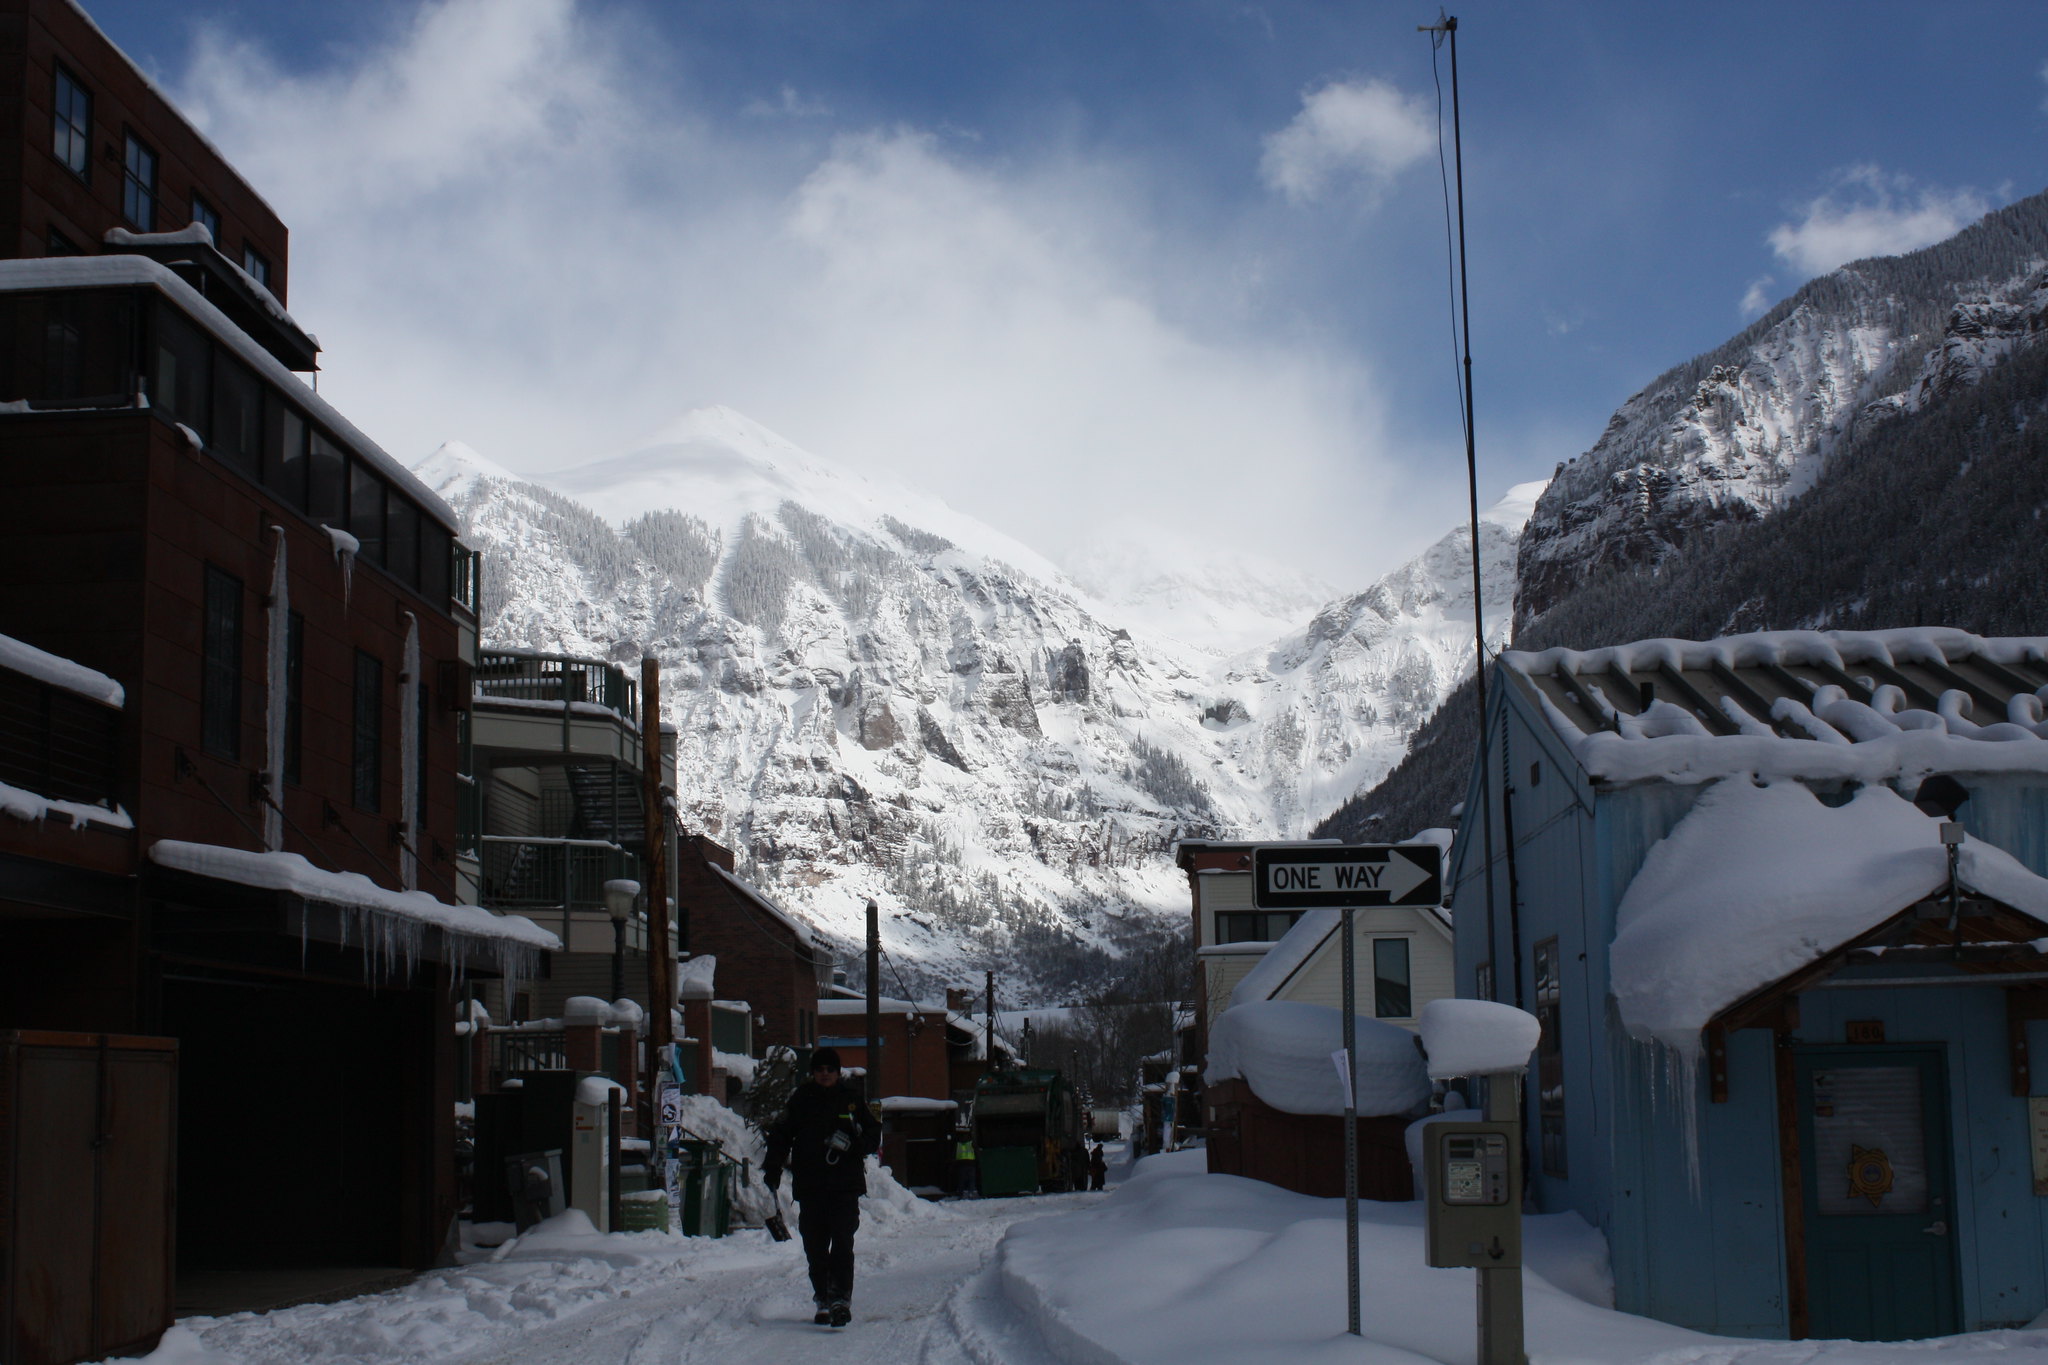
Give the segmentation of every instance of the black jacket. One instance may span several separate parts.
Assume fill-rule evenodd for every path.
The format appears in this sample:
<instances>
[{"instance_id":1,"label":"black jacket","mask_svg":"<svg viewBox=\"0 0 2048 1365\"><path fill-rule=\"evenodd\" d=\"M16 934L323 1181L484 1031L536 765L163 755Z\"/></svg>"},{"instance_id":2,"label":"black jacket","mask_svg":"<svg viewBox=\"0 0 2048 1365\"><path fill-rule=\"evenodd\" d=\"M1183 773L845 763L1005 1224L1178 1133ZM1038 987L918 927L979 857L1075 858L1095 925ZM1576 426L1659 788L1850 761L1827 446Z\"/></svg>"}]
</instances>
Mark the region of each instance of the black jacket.
<instances>
[{"instance_id":1,"label":"black jacket","mask_svg":"<svg viewBox=\"0 0 2048 1365\"><path fill-rule=\"evenodd\" d=\"M769 1129L764 1171L771 1174L787 1168L793 1175L793 1196L800 1201L819 1193L866 1193L865 1157L878 1149L882 1127L854 1086L843 1083L829 1088L808 1080L796 1088L781 1119ZM850 1144L845 1151L834 1153L827 1146L834 1132L846 1132Z\"/></svg>"}]
</instances>

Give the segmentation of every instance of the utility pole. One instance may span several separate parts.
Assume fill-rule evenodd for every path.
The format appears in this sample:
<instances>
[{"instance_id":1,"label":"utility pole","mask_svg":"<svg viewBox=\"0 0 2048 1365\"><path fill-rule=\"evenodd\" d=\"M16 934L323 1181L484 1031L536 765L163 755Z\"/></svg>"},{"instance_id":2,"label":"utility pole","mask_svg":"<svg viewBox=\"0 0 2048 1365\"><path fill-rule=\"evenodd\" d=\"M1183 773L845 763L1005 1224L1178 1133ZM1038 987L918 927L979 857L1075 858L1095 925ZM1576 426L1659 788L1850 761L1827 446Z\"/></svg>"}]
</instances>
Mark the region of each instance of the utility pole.
<instances>
[{"instance_id":1,"label":"utility pole","mask_svg":"<svg viewBox=\"0 0 2048 1365\"><path fill-rule=\"evenodd\" d=\"M649 1038L655 1062L664 1078L672 1074L668 1054L674 1042L671 1010L675 1002L674 961L670 944L670 911L667 893L666 858L667 815L661 785L662 761L659 698L659 661L651 655L642 659L641 677L643 782L643 845L646 856L648 927Z\"/></svg>"},{"instance_id":2,"label":"utility pole","mask_svg":"<svg viewBox=\"0 0 2048 1365\"><path fill-rule=\"evenodd\" d=\"M865 1090L870 1103L879 1103L881 1096L879 1005L879 962L880 948L879 911L875 900L866 902L866 1065Z\"/></svg>"},{"instance_id":3,"label":"utility pole","mask_svg":"<svg viewBox=\"0 0 2048 1365\"><path fill-rule=\"evenodd\" d=\"M1342 1053L1344 1112L1344 1190L1346 1221L1347 1329L1352 1336L1361 1336L1360 1265L1358 1186L1357 1115L1355 1088L1356 1064L1356 1028L1354 907L1347 905L1341 909Z\"/></svg>"}]
</instances>

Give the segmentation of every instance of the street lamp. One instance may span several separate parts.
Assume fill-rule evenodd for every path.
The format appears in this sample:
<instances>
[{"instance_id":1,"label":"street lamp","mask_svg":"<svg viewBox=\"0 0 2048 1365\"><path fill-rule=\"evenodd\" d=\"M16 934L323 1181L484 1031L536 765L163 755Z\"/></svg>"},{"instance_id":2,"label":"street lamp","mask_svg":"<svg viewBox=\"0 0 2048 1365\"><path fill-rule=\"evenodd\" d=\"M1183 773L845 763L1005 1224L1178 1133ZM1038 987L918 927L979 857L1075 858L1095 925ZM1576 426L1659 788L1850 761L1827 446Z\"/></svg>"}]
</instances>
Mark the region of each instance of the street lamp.
<instances>
[{"instance_id":1,"label":"street lamp","mask_svg":"<svg viewBox=\"0 0 2048 1365\"><path fill-rule=\"evenodd\" d=\"M606 909L613 925L614 937L612 972L612 997L614 1001L625 997L623 956L625 925L633 910L641 890L639 882L629 879L613 879L605 882L603 890Z\"/></svg>"}]
</instances>

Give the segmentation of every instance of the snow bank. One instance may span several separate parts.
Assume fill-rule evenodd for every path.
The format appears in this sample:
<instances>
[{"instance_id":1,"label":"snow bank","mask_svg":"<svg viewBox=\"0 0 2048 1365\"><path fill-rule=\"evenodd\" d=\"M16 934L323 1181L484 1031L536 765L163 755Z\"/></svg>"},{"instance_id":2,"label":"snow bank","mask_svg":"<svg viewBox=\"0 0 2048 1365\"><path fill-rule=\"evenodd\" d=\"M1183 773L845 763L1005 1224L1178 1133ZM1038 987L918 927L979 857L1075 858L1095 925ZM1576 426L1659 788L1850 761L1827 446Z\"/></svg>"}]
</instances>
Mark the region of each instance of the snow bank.
<instances>
[{"instance_id":1,"label":"snow bank","mask_svg":"<svg viewBox=\"0 0 2048 1365\"><path fill-rule=\"evenodd\" d=\"M679 962L676 971L677 999L711 1000L715 993L714 984L717 962L717 955L697 954Z\"/></svg>"},{"instance_id":2,"label":"snow bank","mask_svg":"<svg viewBox=\"0 0 2048 1365\"><path fill-rule=\"evenodd\" d=\"M1541 1025L1533 1015L1509 1005L1484 1000L1446 998L1427 1002L1420 1013L1418 1030L1426 1056L1427 1073L1433 1080L1495 1072L1524 1070L1540 1037Z\"/></svg>"},{"instance_id":3,"label":"snow bank","mask_svg":"<svg viewBox=\"0 0 2048 1365\"><path fill-rule=\"evenodd\" d=\"M107 675L4 635L0 635L0 665L45 683L115 708L125 707L125 694L123 686Z\"/></svg>"},{"instance_id":4,"label":"snow bank","mask_svg":"<svg viewBox=\"0 0 2048 1365\"><path fill-rule=\"evenodd\" d=\"M458 936L502 942L530 949L560 950L561 944L556 935L517 915L497 915L476 906L447 904L422 891L390 891L358 873L336 873L317 868L300 855L286 852L260 852L162 839L151 846L149 856L157 865L247 886L294 893L305 899L433 926Z\"/></svg>"},{"instance_id":5,"label":"snow bank","mask_svg":"<svg viewBox=\"0 0 2048 1365\"><path fill-rule=\"evenodd\" d=\"M1252 1001L1224 1011L1211 1026L1206 1080L1210 1083L1241 1077L1262 1101L1287 1113L1341 1115L1345 1107L1341 1071L1331 1058L1342 1046L1342 1011L1321 1005L1280 1001ZM1413 1033L1376 1019L1357 1017L1353 1072L1358 1114L1371 1116L1405 1113L1429 1097L1430 1087Z\"/></svg>"},{"instance_id":6,"label":"snow bank","mask_svg":"<svg viewBox=\"0 0 2048 1365\"><path fill-rule=\"evenodd\" d=\"M624 1103L627 1092L624 1086L614 1080L598 1075L582 1077L578 1082L575 1097L575 1103L592 1106L603 1106L608 1104L609 1095L616 1092Z\"/></svg>"},{"instance_id":7,"label":"snow bank","mask_svg":"<svg viewBox=\"0 0 2048 1365\"><path fill-rule=\"evenodd\" d=\"M1946 856L1938 840L1939 823L1884 786L1865 786L1840 808L1829 808L1797 781L1779 780L1763 785L1739 778L1716 782L1650 853L1621 900L1610 956L1613 989L1623 1021L1634 1035L1661 1040L1690 1058L1698 1055L1700 1031L1721 1009L1833 951L1947 883ZM1959 876L1968 887L2048 921L2048 883L1996 847L1971 838L1960 849Z\"/></svg>"}]
</instances>

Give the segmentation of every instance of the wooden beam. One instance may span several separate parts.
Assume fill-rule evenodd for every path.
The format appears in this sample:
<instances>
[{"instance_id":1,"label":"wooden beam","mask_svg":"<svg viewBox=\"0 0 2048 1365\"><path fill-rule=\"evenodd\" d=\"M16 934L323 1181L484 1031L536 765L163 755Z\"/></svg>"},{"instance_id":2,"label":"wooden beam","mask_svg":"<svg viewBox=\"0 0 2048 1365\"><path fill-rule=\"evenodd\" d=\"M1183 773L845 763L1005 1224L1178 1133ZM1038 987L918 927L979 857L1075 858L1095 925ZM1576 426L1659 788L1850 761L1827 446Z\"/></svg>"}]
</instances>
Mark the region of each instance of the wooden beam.
<instances>
[{"instance_id":1,"label":"wooden beam","mask_svg":"<svg viewBox=\"0 0 2048 1365\"><path fill-rule=\"evenodd\" d=\"M1810 1315L1804 1212L1802 1157L1799 1136L1795 1058L1792 1035L1786 1030L1774 1031L1773 1043L1782 1191L1788 1337L1796 1341L1809 1336Z\"/></svg>"}]
</instances>

